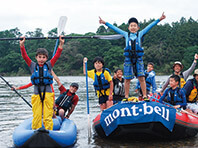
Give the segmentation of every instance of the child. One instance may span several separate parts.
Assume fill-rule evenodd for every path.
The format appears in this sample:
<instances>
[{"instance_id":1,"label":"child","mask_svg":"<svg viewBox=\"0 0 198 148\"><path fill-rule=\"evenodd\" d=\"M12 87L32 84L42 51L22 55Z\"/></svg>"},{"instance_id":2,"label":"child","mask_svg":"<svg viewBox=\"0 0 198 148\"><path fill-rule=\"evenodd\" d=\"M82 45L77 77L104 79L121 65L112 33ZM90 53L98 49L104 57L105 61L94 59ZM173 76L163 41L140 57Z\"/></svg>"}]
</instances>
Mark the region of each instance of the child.
<instances>
[{"instance_id":1,"label":"child","mask_svg":"<svg viewBox=\"0 0 198 148\"><path fill-rule=\"evenodd\" d=\"M171 104L175 109L177 108L181 108L181 107L185 108L187 104L186 101L186 96L184 91L178 87L180 82L180 77L177 75L172 75L170 78L169 82L170 88L166 89L164 93L160 99L159 100L160 103L163 103L163 100L167 99L167 102Z\"/></svg>"},{"instance_id":2,"label":"child","mask_svg":"<svg viewBox=\"0 0 198 148\"><path fill-rule=\"evenodd\" d=\"M153 95L155 93L157 88L155 80L155 73L153 69L154 69L154 63L150 62L147 64L147 70L145 70L145 78L146 84L147 96L150 92L150 88L152 85L152 91ZM139 100L142 100L142 95L143 97L142 91L140 86L140 82L138 81L137 80L135 92L138 92L139 94Z\"/></svg>"},{"instance_id":3,"label":"child","mask_svg":"<svg viewBox=\"0 0 198 148\"><path fill-rule=\"evenodd\" d=\"M79 100L79 97L75 94L79 87L80 86L76 83L73 83L71 84L69 89L66 89L62 84L59 79L53 71L53 70L51 71L54 78L58 85L60 92L60 96L56 99L55 104L55 105L57 109L57 114L55 115L59 115L62 119L62 121L65 117L68 118L69 118L72 113L74 110ZM67 115L65 115L66 113L67 111Z\"/></svg>"},{"instance_id":4,"label":"child","mask_svg":"<svg viewBox=\"0 0 198 148\"><path fill-rule=\"evenodd\" d=\"M44 125L47 130L52 130L53 128L53 122L52 118L53 114L54 94L50 85L53 83L53 78L51 75L51 70L58 58L60 57L62 50L64 42L64 39L61 38L61 36L59 37L60 43L58 49L54 57L49 61L47 61L48 57L48 53L46 49L42 48L37 49L36 55L35 57L37 61L37 63L33 62L28 56L26 52L24 44L25 40L25 37L23 37L23 40L20 40L20 44L21 52L22 56L29 67L32 74L31 79L31 81L34 86L34 93L31 98L33 115L32 125L32 129L34 130L42 127L42 113L43 115L43 121Z\"/></svg>"},{"instance_id":5,"label":"child","mask_svg":"<svg viewBox=\"0 0 198 148\"><path fill-rule=\"evenodd\" d=\"M144 75L144 67L142 57L144 53L143 54L143 49L141 46L141 41L143 36L154 26L166 17L163 12L161 17L149 25L144 29L140 31L137 30L139 30L138 21L136 18L130 18L128 22L129 27L128 28L129 32L124 31L106 22L99 17L99 23L104 24L115 31L116 32L124 36L125 38L126 47L124 50L125 61L124 64L124 69L125 87L125 97L128 98L129 96L130 81L136 76L140 82L140 84L143 94L143 98L145 101L149 101L149 100L146 95L146 85Z\"/></svg>"},{"instance_id":6,"label":"child","mask_svg":"<svg viewBox=\"0 0 198 148\"><path fill-rule=\"evenodd\" d=\"M93 85L94 85L95 90L97 91L97 95L99 99L99 102L101 111L102 111L107 108L111 105L113 104L113 96L112 98L113 90L113 84L111 76L109 72L103 68L104 64L104 60L100 57L96 57L93 61L93 62L95 69L87 71L88 77L92 78L94 81ZM83 60L83 70L84 74L86 74L85 67L85 63L88 59L85 57Z\"/></svg>"},{"instance_id":7,"label":"child","mask_svg":"<svg viewBox=\"0 0 198 148\"><path fill-rule=\"evenodd\" d=\"M118 68L117 68L114 73L113 82L114 87L113 92L113 102L114 104L120 102L118 101L122 101L122 98L123 100L125 96L124 83L124 78L122 78L123 74L122 69Z\"/></svg>"}]
</instances>

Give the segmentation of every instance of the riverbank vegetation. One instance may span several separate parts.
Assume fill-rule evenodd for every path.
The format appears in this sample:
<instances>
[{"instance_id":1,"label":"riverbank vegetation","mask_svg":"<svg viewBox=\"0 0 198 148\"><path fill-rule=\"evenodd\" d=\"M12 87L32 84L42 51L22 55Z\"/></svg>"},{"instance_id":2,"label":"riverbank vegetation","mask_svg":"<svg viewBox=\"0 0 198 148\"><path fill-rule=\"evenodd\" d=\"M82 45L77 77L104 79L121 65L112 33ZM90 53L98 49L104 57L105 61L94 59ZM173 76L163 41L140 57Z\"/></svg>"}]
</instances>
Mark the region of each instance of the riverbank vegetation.
<instances>
[{"instance_id":1,"label":"riverbank vegetation","mask_svg":"<svg viewBox=\"0 0 198 148\"><path fill-rule=\"evenodd\" d=\"M143 44L144 50L144 58L143 56L145 67L148 62L153 62L155 65L155 70L157 74L171 74L174 61L181 61L184 65L184 70L190 67L193 61L195 53L198 53L198 21L191 18L187 19L185 18L181 18L180 21L173 22L170 24L167 23L162 25L161 24L156 26L149 31L147 35L145 35ZM94 57L99 56L103 57L105 61L105 67L108 67L112 72L115 68L119 67L123 68L124 57L123 54L123 50L125 46L125 42L124 39L114 40L88 39L67 39L62 54L60 58L55 65L54 70L58 75L66 76L67 75L82 75L82 63L83 57L88 57L88 69L92 69L93 65L92 61ZM8 76L15 76L30 75L29 69L25 62L22 58L20 52L19 41L0 41L0 74ZM36 49L41 47L47 49L49 53L49 57L52 56L56 40L29 40L25 42L26 50L31 59L35 61L35 55ZM0 32L0 38L6 38L10 37L14 38L19 37L22 35L17 27L13 29ZM83 35L102 35L117 34L110 29L103 26L99 26L95 33L90 32ZM27 32L24 36L31 37L43 37L42 29L38 28L33 32ZM153 21L152 19L148 21L140 22L140 30L144 28ZM55 28L48 32L48 36L57 36L57 29ZM128 25L124 23L117 27L127 31ZM68 36L79 36L79 34L71 34Z\"/></svg>"}]
</instances>

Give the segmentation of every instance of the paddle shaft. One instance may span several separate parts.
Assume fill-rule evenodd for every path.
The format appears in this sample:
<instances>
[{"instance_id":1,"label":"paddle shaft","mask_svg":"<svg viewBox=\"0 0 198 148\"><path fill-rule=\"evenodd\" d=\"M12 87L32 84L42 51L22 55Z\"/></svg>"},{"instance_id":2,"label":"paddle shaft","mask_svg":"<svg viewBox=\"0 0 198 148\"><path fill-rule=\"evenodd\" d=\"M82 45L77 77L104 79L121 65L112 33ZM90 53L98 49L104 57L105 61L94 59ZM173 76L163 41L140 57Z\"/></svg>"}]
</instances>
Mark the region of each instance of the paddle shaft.
<instances>
[{"instance_id":1,"label":"paddle shaft","mask_svg":"<svg viewBox=\"0 0 198 148\"><path fill-rule=\"evenodd\" d=\"M89 39L87 38L98 39L112 40L116 40L124 37L121 35L95 35L93 36L65 36L61 38L66 39L74 39L85 38ZM47 39L59 39L59 37L26 37L26 40L32 40ZM22 38L0 38L0 41L13 40L22 40Z\"/></svg>"},{"instance_id":2,"label":"paddle shaft","mask_svg":"<svg viewBox=\"0 0 198 148\"><path fill-rule=\"evenodd\" d=\"M88 122L88 136L89 140L91 136L91 128L90 119L89 106L89 99L88 86L88 80L87 67L87 60L85 63L86 77L86 86L87 100L87 108Z\"/></svg>"},{"instance_id":3,"label":"paddle shaft","mask_svg":"<svg viewBox=\"0 0 198 148\"><path fill-rule=\"evenodd\" d=\"M63 32L67 21L67 17L65 16L61 16L59 20L57 29L58 35L59 37ZM59 39L57 39L56 42L54 49L53 56L55 55L59 42Z\"/></svg>"},{"instance_id":4,"label":"paddle shaft","mask_svg":"<svg viewBox=\"0 0 198 148\"><path fill-rule=\"evenodd\" d=\"M87 114L89 114L89 100L88 87L88 80L87 67L87 62L85 62L85 66L86 74L86 86L87 100Z\"/></svg>"},{"instance_id":5,"label":"paddle shaft","mask_svg":"<svg viewBox=\"0 0 198 148\"><path fill-rule=\"evenodd\" d=\"M91 36L65 36L61 38L66 39L71 39L86 38L97 38L99 37ZM24 39L29 40L33 40L48 39L59 39L59 37L27 37ZM15 40L21 40L24 38L0 38L0 41Z\"/></svg>"},{"instance_id":6,"label":"paddle shaft","mask_svg":"<svg viewBox=\"0 0 198 148\"><path fill-rule=\"evenodd\" d=\"M22 95L18 93L17 90L13 89L15 92L16 93L30 106L32 109L32 105L22 96L20 96ZM0 74L1 79L11 88L14 88L3 78Z\"/></svg>"}]
</instances>

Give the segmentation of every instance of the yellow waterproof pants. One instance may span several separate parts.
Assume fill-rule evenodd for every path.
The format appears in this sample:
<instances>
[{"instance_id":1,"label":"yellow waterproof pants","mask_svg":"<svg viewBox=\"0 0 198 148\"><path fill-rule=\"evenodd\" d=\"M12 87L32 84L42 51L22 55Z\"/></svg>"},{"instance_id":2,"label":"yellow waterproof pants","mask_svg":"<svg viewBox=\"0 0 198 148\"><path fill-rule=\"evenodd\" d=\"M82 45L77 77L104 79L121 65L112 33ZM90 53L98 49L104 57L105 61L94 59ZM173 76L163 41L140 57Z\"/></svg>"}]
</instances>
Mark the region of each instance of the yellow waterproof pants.
<instances>
[{"instance_id":1,"label":"yellow waterproof pants","mask_svg":"<svg viewBox=\"0 0 198 148\"><path fill-rule=\"evenodd\" d=\"M37 129L42 127L42 114L43 116L43 121L45 128L45 129L49 130L53 130L53 122L52 118L53 114L54 95L54 93L45 92L45 98L43 102L43 105L42 103L39 95L37 95L33 94L31 99L33 115L32 125L32 129Z\"/></svg>"}]
</instances>

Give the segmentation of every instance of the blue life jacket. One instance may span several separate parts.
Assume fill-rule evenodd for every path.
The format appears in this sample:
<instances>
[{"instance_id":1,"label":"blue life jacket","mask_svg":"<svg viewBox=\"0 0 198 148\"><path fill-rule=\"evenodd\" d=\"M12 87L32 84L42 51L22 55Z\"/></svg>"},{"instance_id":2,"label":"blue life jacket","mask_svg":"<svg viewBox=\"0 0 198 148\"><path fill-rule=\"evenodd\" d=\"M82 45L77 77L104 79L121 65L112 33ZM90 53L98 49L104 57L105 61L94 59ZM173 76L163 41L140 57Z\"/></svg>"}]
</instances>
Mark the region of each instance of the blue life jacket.
<instances>
[{"instance_id":1,"label":"blue life jacket","mask_svg":"<svg viewBox=\"0 0 198 148\"><path fill-rule=\"evenodd\" d=\"M67 94L69 90L68 88L67 91L62 94L56 99L55 104L62 108L62 110L63 108L65 112L72 107L72 102L75 95L75 93L72 94L72 96L68 96Z\"/></svg>"},{"instance_id":2,"label":"blue life jacket","mask_svg":"<svg viewBox=\"0 0 198 148\"><path fill-rule=\"evenodd\" d=\"M174 91L170 88L169 87L168 94L167 98L166 98L169 103L173 105L177 105L178 103L182 103L183 101L181 97L180 92L183 90L179 88L176 88Z\"/></svg>"},{"instance_id":3,"label":"blue life jacket","mask_svg":"<svg viewBox=\"0 0 198 148\"><path fill-rule=\"evenodd\" d=\"M146 87L147 90L150 91L150 88L152 84L153 83L152 78L155 74L155 72L153 71L149 72L145 72L145 75Z\"/></svg>"},{"instance_id":4,"label":"blue life jacket","mask_svg":"<svg viewBox=\"0 0 198 148\"><path fill-rule=\"evenodd\" d=\"M144 54L144 49L141 47L139 42L138 39L139 32L137 32L137 37L134 41L130 39L130 32L129 35L129 41L125 49L124 50L124 56L131 59L136 59L142 57ZM142 37L141 41L143 39Z\"/></svg>"},{"instance_id":5,"label":"blue life jacket","mask_svg":"<svg viewBox=\"0 0 198 148\"><path fill-rule=\"evenodd\" d=\"M105 78L104 74L105 70L109 72L108 70L104 69L103 68L102 74L101 72L100 76L96 75L96 69L95 72L95 76L93 84L96 91L97 90L99 91L104 90L108 90L106 89L110 88L110 84Z\"/></svg>"},{"instance_id":6,"label":"blue life jacket","mask_svg":"<svg viewBox=\"0 0 198 148\"><path fill-rule=\"evenodd\" d=\"M38 62L35 67L34 72L33 72L31 77L31 81L33 85L48 85L53 83L53 76L50 74L48 66L46 63L42 66L44 67L39 67Z\"/></svg>"}]
</instances>

